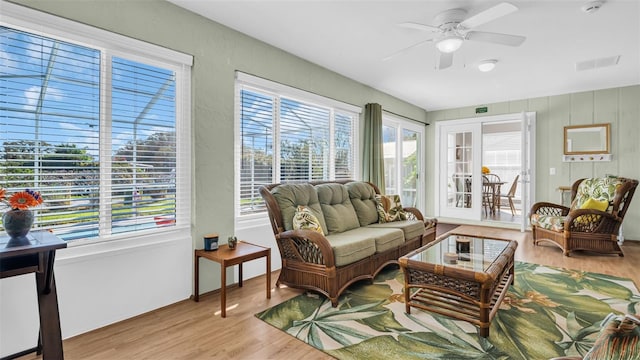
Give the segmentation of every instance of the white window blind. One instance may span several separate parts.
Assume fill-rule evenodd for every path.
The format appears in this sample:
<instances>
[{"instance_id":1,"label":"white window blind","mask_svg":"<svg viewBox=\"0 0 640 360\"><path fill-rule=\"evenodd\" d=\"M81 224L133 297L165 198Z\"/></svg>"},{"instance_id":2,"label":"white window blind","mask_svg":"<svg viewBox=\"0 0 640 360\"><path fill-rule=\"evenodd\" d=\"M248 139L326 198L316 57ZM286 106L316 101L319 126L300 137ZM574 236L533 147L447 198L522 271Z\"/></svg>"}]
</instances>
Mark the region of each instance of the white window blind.
<instances>
[{"instance_id":1,"label":"white window blind","mask_svg":"<svg viewBox=\"0 0 640 360\"><path fill-rule=\"evenodd\" d=\"M236 159L239 164L239 179L237 199L237 215L242 216L266 212L266 208L259 192L260 186L274 183L342 179L354 179L359 175L354 172L356 162L354 149L357 144L356 128L360 109L351 106L347 109L338 107L335 100L322 98L316 95L291 88L294 96L287 94L288 87L261 80L250 84L241 80L238 85L237 104L239 144Z\"/></svg>"},{"instance_id":2,"label":"white window blind","mask_svg":"<svg viewBox=\"0 0 640 360\"><path fill-rule=\"evenodd\" d=\"M189 196L188 189L176 185L176 173L184 174L187 146L177 147L179 140L189 136L184 126L178 126L179 119L183 118L179 110L183 98L178 94L178 71L182 77L189 71L171 64L164 65L156 58L146 63L139 53L128 59L119 43L121 56L113 56L108 49L90 47L0 25L0 104L0 184L9 194L27 189L40 191L45 203L33 209L36 215L34 229L49 229L65 240L89 239L141 231L161 231L165 227L176 227L176 222L186 218L184 202Z\"/></svg>"},{"instance_id":3,"label":"white window blind","mask_svg":"<svg viewBox=\"0 0 640 360\"><path fill-rule=\"evenodd\" d=\"M247 214L262 212L266 209L258 190L260 186L273 183L274 176L273 135L275 97L244 89L240 93L241 148L240 161L240 213Z\"/></svg>"},{"instance_id":4,"label":"white window blind","mask_svg":"<svg viewBox=\"0 0 640 360\"><path fill-rule=\"evenodd\" d=\"M172 71L115 57L112 60L112 122L111 131L113 160L111 166L111 223L112 233L117 233L158 226L170 226L174 223L176 207L175 189L176 150L175 75Z\"/></svg>"}]
</instances>

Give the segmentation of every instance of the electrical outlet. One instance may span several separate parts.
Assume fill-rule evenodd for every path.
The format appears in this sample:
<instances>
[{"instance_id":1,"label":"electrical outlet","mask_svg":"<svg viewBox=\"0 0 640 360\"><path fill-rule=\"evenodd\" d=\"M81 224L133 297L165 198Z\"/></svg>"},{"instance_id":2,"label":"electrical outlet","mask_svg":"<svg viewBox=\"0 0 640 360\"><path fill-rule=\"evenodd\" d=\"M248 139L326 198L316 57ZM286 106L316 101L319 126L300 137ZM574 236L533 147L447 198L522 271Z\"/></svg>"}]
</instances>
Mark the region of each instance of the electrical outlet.
<instances>
[{"instance_id":1,"label":"electrical outlet","mask_svg":"<svg viewBox=\"0 0 640 360\"><path fill-rule=\"evenodd\" d=\"M553 168L553 167L549 169L549 174L551 175L555 175L556 173L556 168Z\"/></svg>"}]
</instances>

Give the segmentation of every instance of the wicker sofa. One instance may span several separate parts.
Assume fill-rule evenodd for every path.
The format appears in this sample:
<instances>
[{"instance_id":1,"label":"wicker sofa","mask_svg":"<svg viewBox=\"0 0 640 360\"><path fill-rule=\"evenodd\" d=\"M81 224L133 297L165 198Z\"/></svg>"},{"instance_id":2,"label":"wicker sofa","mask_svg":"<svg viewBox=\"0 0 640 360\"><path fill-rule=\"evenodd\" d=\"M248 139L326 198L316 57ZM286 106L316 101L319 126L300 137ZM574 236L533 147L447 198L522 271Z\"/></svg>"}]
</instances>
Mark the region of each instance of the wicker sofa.
<instances>
[{"instance_id":1,"label":"wicker sofa","mask_svg":"<svg viewBox=\"0 0 640 360\"><path fill-rule=\"evenodd\" d=\"M403 208L407 215L407 220L380 223L376 199L379 189L371 183L354 181L327 181L306 183L276 184L261 187L260 192L267 206L269 217L282 260L282 266L277 284L291 287L316 291L328 297L335 308L338 303L338 296L351 284L360 280L373 279L377 273L389 264L397 264L399 257L435 239L435 219L425 220L420 211L414 208ZM300 206L309 209L318 221L320 229L294 229L295 218Z\"/></svg>"}]
</instances>

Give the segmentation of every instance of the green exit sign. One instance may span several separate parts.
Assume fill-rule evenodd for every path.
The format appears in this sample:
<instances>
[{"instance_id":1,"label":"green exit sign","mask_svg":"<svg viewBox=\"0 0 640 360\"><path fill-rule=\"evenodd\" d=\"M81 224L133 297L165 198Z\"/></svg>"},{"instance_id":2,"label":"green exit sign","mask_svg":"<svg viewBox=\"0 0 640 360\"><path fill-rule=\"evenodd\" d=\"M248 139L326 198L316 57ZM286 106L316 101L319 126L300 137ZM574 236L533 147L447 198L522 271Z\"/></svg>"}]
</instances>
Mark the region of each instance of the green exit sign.
<instances>
[{"instance_id":1,"label":"green exit sign","mask_svg":"<svg viewBox=\"0 0 640 360\"><path fill-rule=\"evenodd\" d=\"M475 109L475 113L477 114L482 113L487 113L488 111L488 107L479 107Z\"/></svg>"}]
</instances>

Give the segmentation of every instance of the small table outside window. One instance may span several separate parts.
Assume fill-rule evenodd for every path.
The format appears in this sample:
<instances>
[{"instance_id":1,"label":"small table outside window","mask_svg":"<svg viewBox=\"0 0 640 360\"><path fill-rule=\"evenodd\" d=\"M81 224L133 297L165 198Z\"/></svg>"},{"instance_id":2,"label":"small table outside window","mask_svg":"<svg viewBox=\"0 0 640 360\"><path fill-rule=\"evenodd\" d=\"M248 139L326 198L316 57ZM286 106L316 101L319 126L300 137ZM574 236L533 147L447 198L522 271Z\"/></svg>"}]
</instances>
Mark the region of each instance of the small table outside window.
<instances>
[{"instance_id":1,"label":"small table outside window","mask_svg":"<svg viewBox=\"0 0 640 360\"><path fill-rule=\"evenodd\" d=\"M199 302L199 258L202 257L221 264L221 317L226 317L226 268L235 265L239 265L239 287L243 287L243 277L242 264L247 261L254 260L262 257L266 257L266 289L267 299L271 299L271 278L270 274L271 270L271 249L245 242L238 241L235 249L229 249L227 244L219 246L218 250L213 251L195 250L194 273L195 278L194 295L193 300Z\"/></svg>"}]
</instances>

